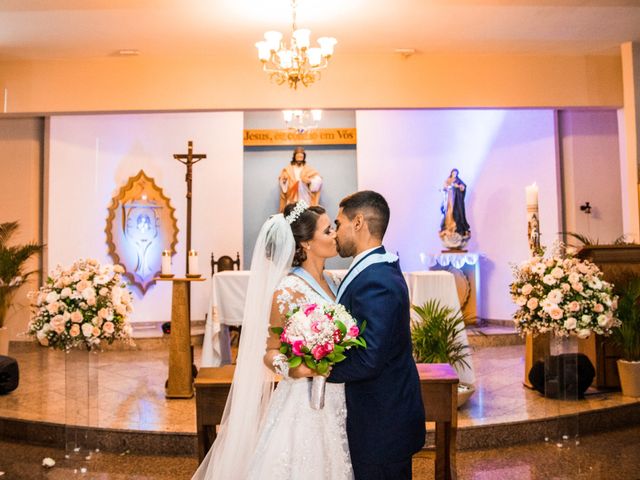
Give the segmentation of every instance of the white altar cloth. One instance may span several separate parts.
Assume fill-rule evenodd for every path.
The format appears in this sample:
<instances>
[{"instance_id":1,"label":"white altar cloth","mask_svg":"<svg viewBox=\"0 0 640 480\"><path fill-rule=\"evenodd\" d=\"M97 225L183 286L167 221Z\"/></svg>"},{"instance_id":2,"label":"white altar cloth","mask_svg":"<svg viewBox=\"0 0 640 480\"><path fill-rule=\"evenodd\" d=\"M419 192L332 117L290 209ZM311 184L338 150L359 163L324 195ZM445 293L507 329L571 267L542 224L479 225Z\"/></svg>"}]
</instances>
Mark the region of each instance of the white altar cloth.
<instances>
[{"instance_id":1,"label":"white altar cloth","mask_svg":"<svg viewBox=\"0 0 640 480\"><path fill-rule=\"evenodd\" d=\"M203 344L201 366L206 367L214 367L229 363L231 358L228 331L228 326L241 326L250 271L223 271L212 276L212 288ZM453 275L445 271L421 271L404 273L409 289L410 300L413 304L420 305L430 298L437 298L444 304L458 310L460 306ZM473 384L475 380L472 356L467 359L471 368L461 367L456 368L461 383ZM347 270L328 270L340 279L346 274ZM460 340L467 346L468 342L466 331L462 329L459 335Z\"/></svg>"}]
</instances>

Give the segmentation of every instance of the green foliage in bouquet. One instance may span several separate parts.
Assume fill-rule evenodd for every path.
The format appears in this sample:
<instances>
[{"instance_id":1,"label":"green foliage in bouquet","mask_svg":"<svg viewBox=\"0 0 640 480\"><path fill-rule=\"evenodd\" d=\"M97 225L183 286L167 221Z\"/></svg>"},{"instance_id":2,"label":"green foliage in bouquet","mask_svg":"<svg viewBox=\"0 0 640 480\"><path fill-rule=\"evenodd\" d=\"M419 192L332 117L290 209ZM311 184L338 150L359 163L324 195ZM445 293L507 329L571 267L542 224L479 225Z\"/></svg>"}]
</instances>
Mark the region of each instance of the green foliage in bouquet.
<instances>
[{"instance_id":1,"label":"green foliage in bouquet","mask_svg":"<svg viewBox=\"0 0 640 480\"><path fill-rule=\"evenodd\" d=\"M419 320L412 320L412 337L413 353L417 363L447 363L453 366L460 365L470 368L467 358L471 355L464 344L457 339L458 332L465 328L465 318L463 314L446 305L442 305L438 299L430 299L421 306L413 305L412 309L418 314Z\"/></svg>"},{"instance_id":2,"label":"green foliage in bouquet","mask_svg":"<svg viewBox=\"0 0 640 480\"><path fill-rule=\"evenodd\" d=\"M0 328L4 326L4 321L9 307L17 290L28 278L31 275L38 272L37 270L25 272L25 264L32 256L42 251L43 245L34 242L21 245L9 245L11 238L19 230L19 221L0 223Z\"/></svg>"}]
</instances>

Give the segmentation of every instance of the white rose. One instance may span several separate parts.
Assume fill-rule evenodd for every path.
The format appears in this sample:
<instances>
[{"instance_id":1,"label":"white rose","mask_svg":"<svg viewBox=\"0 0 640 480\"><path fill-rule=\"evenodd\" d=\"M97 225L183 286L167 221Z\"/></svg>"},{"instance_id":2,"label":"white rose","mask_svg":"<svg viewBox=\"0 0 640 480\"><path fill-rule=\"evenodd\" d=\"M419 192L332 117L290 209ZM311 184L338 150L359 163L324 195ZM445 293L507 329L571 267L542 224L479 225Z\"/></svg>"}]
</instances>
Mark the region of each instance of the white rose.
<instances>
[{"instance_id":1,"label":"white rose","mask_svg":"<svg viewBox=\"0 0 640 480\"><path fill-rule=\"evenodd\" d=\"M564 272L562 268L556 267L552 269L551 274L554 278L559 279L563 277L564 276Z\"/></svg>"},{"instance_id":2,"label":"white rose","mask_svg":"<svg viewBox=\"0 0 640 480\"><path fill-rule=\"evenodd\" d=\"M598 325L604 328L608 328L612 322L612 318L607 316L603 314L600 314L597 319Z\"/></svg>"},{"instance_id":3,"label":"white rose","mask_svg":"<svg viewBox=\"0 0 640 480\"><path fill-rule=\"evenodd\" d=\"M64 299L64 298L68 298L71 294L72 292L70 288L66 287L64 288L63 288L60 294L60 297Z\"/></svg>"},{"instance_id":4,"label":"white rose","mask_svg":"<svg viewBox=\"0 0 640 480\"><path fill-rule=\"evenodd\" d=\"M591 330L587 329L579 329L581 330L577 330L577 336L582 339L585 339L589 337L591 333Z\"/></svg>"},{"instance_id":5,"label":"white rose","mask_svg":"<svg viewBox=\"0 0 640 480\"><path fill-rule=\"evenodd\" d=\"M570 317L566 319L564 323L564 327L568 330L572 330L576 328L577 324L577 322L576 318L572 317Z\"/></svg>"},{"instance_id":6,"label":"white rose","mask_svg":"<svg viewBox=\"0 0 640 480\"><path fill-rule=\"evenodd\" d=\"M557 282L556 278L551 275L545 275L543 278L543 282L548 285L551 286L555 285Z\"/></svg>"},{"instance_id":7,"label":"white rose","mask_svg":"<svg viewBox=\"0 0 640 480\"><path fill-rule=\"evenodd\" d=\"M547 296L547 298L551 303L558 304L562 301L563 297L562 292L558 289L552 289Z\"/></svg>"},{"instance_id":8,"label":"white rose","mask_svg":"<svg viewBox=\"0 0 640 480\"><path fill-rule=\"evenodd\" d=\"M592 319L590 315L582 315L581 320L583 324L587 324L591 322L591 318Z\"/></svg>"},{"instance_id":9,"label":"white rose","mask_svg":"<svg viewBox=\"0 0 640 480\"><path fill-rule=\"evenodd\" d=\"M93 331L93 325L89 323L84 323L81 328L82 330L82 332L85 337L89 337L92 335Z\"/></svg>"},{"instance_id":10,"label":"white rose","mask_svg":"<svg viewBox=\"0 0 640 480\"><path fill-rule=\"evenodd\" d=\"M545 270L546 269L544 264L540 263L538 263L532 267L532 271L537 274L540 275L544 274Z\"/></svg>"},{"instance_id":11,"label":"white rose","mask_svg":"<svg viewBox=\"0 0 640 480\"><path fill-rule=\"evenodd\" d=\"M521 296L517 298L515 303L519 306L523 306L527 303L527 299L525 297Z\"/></svg>"},{"instance_id":12,"label":"white rose","mask_svg":"<svg viewBox=\"0 0 640 480\"><path fill-rule=\"evenodd\" d=\"M570 284L578 283L580 280L580 276L579 274L575 272L571 272L568 276L568 280Z\"/></svg>"},{"instance_id":13,"label":"white rose","mask_svg":"<svg viewBox=\"0 0 640 480\"><path fill-rule=\"evenodd\" d=\"M53 291L49 293L48 293L45 299L47 304L48 303L51 304L55 302L59 299L59 295L55 292Z\"/></svg>"},{"instance_id":14,"label":"white rose","mask_svg":"<svg viewBox=\"0 0 640 480\"><path fill-rule=\"evenodd\" d=\"M534 310L538 307L539 303L538 299L534 297L531 297L527 302L527 306L530 310Z\"/></svg>"}]
</instances>

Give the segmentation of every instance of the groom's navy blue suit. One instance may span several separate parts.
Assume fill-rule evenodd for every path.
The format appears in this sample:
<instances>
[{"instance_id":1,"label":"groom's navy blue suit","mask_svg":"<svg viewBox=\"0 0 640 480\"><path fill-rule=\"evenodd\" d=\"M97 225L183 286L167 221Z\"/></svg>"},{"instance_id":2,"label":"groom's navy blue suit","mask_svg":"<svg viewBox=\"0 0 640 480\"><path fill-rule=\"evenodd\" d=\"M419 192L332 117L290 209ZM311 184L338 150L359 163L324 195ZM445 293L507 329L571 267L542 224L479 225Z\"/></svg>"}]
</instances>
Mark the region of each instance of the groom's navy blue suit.
<instances>
[{"instance_id":1,"label":"groom's navy blue suit","mask_svg":"<svg viewBox=\"0 0 640 480\"><path fill-rule=\"evenodd\" d=\"M347 353L347 359L333 366L329 381L336 383L345 383L347 411L347 430L350 452L356 479L381 478L393 478L393 469L384 468L385 476L370 474L369 466L388 466L408 463L409 473L405 478L410 478L411 456L423 447L425 439L425 420L418 373L413 359L409 320L410 306L407 285L397 261L393 263L377 263L369 266L353 279L342 294L340 301L359 323L366 320L367 325L363 335L367 343L367 348L352 348ZM385 253L384 247L379 247L368 254ZM349 271L345 280L354 272Z\"/></svg>"}]
</instances>

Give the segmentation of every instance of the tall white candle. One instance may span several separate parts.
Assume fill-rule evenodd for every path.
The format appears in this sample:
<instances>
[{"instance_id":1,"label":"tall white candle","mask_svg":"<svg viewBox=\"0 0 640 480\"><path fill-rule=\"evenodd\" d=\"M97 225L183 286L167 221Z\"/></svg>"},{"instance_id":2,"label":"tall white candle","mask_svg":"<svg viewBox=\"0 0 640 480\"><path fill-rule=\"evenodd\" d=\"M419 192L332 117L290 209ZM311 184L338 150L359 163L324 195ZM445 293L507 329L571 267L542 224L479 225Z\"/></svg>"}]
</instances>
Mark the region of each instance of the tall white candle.
<instances>
[{"instance_id":1,"label":"tall white candle","mask_svg":"<svg viewBox=\"0 0 640 480\"><path fill-rule=\"evenodd\" d=\"M538 187L536 183L535 182L531 185L526 186L525 191L526 189L526 201L527 205L538 205Z\"/></svg>"},{"instance_id":2,"label":"tall white candle","mask_svg":"<svg viewBox=\"0 0 640 480\"><path fill-rule=\"evenodd\" d=\"M196 251L191 249L188 253L188 274L193 275L197 275L199 274L198 265L198 255Z\"/></svg>"},{"instance_id":3,"label":"tall white candle","mask_svg":"<svg viewBox=\"0 0 640 480\"><path fill-rule=\"evenodd\" d=\"M161 261L161 274L164 275L170 275L171 273L171 253L169 250L165 250L162 252Z\"/></svg>"}]
</instances>

